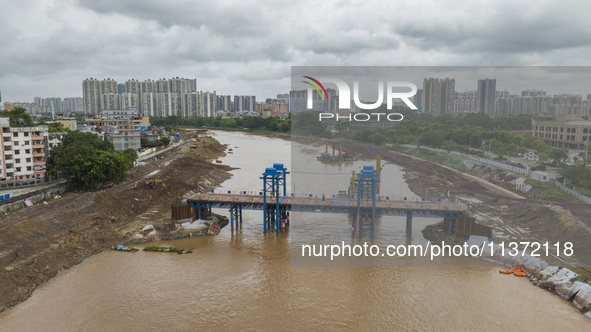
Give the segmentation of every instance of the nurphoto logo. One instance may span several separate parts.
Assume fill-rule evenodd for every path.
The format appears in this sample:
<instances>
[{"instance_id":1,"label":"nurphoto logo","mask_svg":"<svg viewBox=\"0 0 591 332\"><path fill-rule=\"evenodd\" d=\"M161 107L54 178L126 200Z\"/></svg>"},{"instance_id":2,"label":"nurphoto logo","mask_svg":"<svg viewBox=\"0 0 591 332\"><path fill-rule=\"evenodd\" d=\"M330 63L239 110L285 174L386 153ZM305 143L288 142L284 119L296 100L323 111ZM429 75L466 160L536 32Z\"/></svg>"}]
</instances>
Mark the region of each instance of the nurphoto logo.
<instances>
[{"instance_id":1,"label":"nurphoto logo","mask_svg":"<svg viewBox=\"0 0 591 332\"><path fill-rule=\"evenodd\" d=\"M307 92L307 109L313 109L313 96L314 90L319 94L322 100L328 99L328 95L324 86L321 82L328 83L332 83L337 86L338 93L339 109L350 109L351 105L351 94L349 85L343 80L335 78L324 78L318 79L308 76L301 76L311 81L302 81L310 86ZM415 84L409 82L393 81L387 81L385 86L386 94L386 102L388 111L392 109L394 99L401 99L410 109L419 110L409 98L413 97L417 93L417 88ZM332 113L320 113L319 120L325 119L336 118L337 121L347 119L350 121L369 121L374 115L379 122L382 115L389 121L402 121L403 115L399 113L363 113L361 112L344 116L336 115ZM353 81L353 102L359 109L368 110L373 110L378 108L383 104L384 98L384 82L378 81L378 97L375 103L367 104L362 102L359 97L359 81ZM411 91L403 92L395 92L393 88L409 88Z\"/></svg>"}]
</instances>

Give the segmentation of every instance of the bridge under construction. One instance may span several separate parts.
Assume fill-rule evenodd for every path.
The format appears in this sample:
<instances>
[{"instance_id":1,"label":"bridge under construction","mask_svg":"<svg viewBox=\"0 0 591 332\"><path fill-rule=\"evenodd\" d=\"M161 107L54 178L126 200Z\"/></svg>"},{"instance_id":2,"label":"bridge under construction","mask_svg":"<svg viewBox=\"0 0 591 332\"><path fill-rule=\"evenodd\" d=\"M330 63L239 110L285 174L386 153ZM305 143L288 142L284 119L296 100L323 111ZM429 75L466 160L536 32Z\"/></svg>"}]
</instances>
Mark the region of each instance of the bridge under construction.
<instances>
[{"instance_id":1,"label":"bridge under construction","mask_svg":"<svg viewBox=\"0 0 591 332\"><path fill-rule=\"evenodd\" d=\"M406 233L409 237L412 233L412 223L413 217L431 217L444 219L447 232L451 233L458 216L464 213L465 207L457 203L437 201L428 201L424 198L393 200L388 196L379 196L380 167L366 166L358 173L353 173L348 195L334 195L330 197L309 194L305 196L287 195L286 186L286 178L289 173L282 163L277 163L266 169L260 178L263 182L263 190L257 194L249 194L245 191L238 194L214 192L199 194L193 199L188 199L187 204L195 208L200 219L210 214L212 208L228 209L230 213L231 226L242 224L242 210L258 210L263 211L263 229L265 233L274 231L278 233L289 228L290 222L289 212L330 213L348 214L352 217L351 232L354 237L368 236L375 237L375 227L376 217L383 216L397 216L406 217Z\"/></svg>"}]
</instances>

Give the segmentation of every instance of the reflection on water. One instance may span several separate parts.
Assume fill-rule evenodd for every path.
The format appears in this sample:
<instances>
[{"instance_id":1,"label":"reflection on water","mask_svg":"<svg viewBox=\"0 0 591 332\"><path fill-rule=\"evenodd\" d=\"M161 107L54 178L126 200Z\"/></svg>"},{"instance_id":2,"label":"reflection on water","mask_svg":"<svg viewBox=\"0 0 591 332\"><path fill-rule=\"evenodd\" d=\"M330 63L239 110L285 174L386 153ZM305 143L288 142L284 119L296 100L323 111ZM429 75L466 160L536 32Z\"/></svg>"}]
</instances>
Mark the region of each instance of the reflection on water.
<instances>
[{"instance_id":1,"label":"reflection on water","mask_svg":"<svg viewBox=\"0 0 591 332\"><path fill-rule=\"evenodd\" d=\"M30 299L0 315L0 331L59 331L166 330L189 331L212 330L333 330L337 329L364 330L488 330L519 326L526 330L588 330L591 325L573 306L546 291L532 286L527 279L500 275L497 268L451 268L447 267L413 268L317 268L293 267L291 263L292 243L300 234L262 234L261 212L245 211L243 229L233 232L227 227L218 235L170 241L165 243L185 248L195 248L193 254L182 255L139 251L134 254L110 251L91 257L83 263L64 272L36 290ZM261 187L259 177L265 167L279 161L290 165L290 143L282 140L239 133L216 132L215 137L235 150L222 160L227 164L239 167L222 187L226 190L241 190ZM401 179L399 167L388 165L396 182L395 189L404 195L411 194ZM421 241L419 224L415 224L413 240ZM388 236L396 237L404 235L392 229ZM274 151L272 156L263 151Z\"/></svg>"}]
</instances>

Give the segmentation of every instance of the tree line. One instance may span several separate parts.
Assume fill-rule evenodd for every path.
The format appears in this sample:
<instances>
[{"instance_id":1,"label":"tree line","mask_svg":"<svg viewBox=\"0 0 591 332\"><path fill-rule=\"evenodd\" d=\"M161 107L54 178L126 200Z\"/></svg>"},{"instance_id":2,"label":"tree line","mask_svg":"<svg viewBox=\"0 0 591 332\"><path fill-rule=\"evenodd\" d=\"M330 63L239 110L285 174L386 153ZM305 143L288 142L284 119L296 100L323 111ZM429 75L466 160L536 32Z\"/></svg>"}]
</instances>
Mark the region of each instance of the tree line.
<instances>
[{"instance_id":1,"label":"tree line","mask_svg":"<svg viewBox=\"0 0 591 332\"><path fill-rule=\"evenodd\" d=\"M206 117L195 117L179 119L179 125L189 127L203 127L229 129L254 130L281 132L286 133L291 130L291 118L281 119L274 117L265 118L256 116L244 116L237 118L224 118L218 117L214 118ZM177 116L170 116L168 117L154 117L150 118L151 124L157 126L167 126L175 127L177 123Z\"/></svg>"}]
</instances>

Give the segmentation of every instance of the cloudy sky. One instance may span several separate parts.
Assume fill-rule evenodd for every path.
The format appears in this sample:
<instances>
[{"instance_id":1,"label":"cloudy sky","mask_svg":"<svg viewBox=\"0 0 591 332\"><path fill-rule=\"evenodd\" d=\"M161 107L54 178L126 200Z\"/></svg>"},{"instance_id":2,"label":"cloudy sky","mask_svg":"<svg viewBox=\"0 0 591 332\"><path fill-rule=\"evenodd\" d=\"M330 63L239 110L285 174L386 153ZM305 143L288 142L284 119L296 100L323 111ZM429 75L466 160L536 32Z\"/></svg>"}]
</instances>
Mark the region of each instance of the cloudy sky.
<instances>
[{"instance_id":1,"label":"cloudy sky","mask_svg":"<svg viewBox=\"0 0 591 332\"><path fill-rule=\"evenodd\" d=\"M82 96L81 82L86 78L112 78L122 83L131 78L140 80L177 77L197 78L198 89L225 94L256 95L259 100L289 91L291 66L324 66L329 65L362 66L537 65L590 65L591 43L590 2L580 1L435 0L291 1L264 0L216 1L186 0L0 0L0 86L3 101L32 101L33 97L63 97ZM457 90L464 90L461 84L456 83Z\"/></svg>"}]
</instances>

